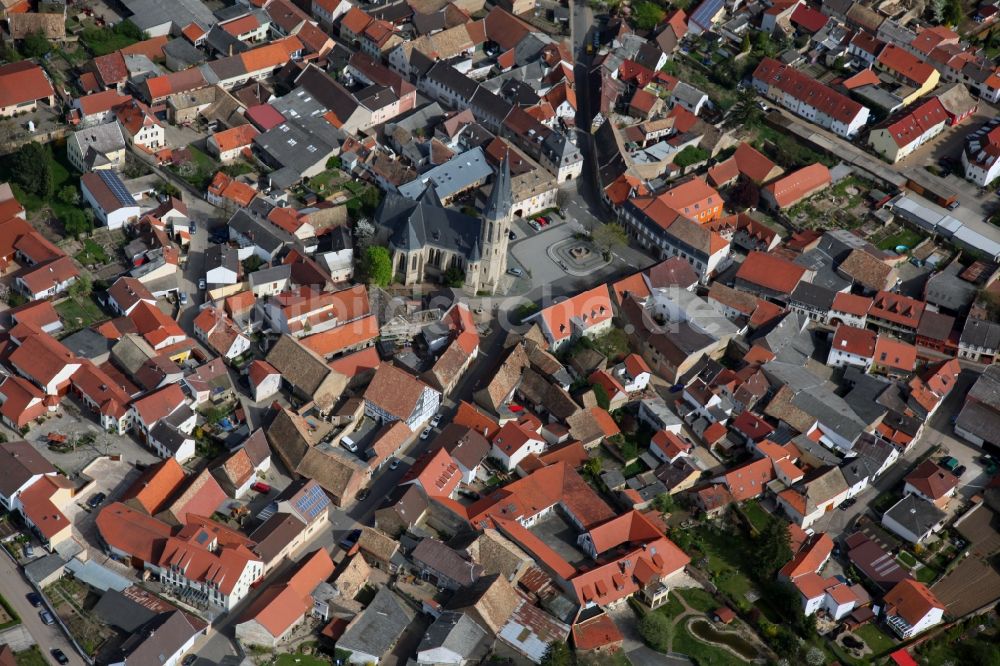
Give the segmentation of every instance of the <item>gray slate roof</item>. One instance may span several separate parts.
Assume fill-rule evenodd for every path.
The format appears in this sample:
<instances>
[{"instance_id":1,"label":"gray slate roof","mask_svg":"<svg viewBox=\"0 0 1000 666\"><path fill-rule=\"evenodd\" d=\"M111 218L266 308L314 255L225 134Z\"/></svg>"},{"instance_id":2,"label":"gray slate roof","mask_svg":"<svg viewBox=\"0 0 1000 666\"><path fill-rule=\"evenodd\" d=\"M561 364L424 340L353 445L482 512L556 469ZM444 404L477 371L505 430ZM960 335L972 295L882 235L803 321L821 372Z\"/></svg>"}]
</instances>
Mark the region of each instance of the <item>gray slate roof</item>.
<instances>
[{"instance_id":1,"label":"gray slate roof","mask_svg":"<svg viewBox=\"0 0 1000 666\"><path fill-rule=\"evenodd\" d=\"M388 652L413 620L416 613L410 605L395 593L382 586L367 608L353 619L337 643L339 649L362 653L380 658Z\"/></svg>"},{"instance_id":2,"label":"gray slate roof","mask_svg":"<svg viewBox=\"0 0 1000 666\"><path fill-rule=\"evenodd\" d=\"M485 629L467 615L463 613L454 611L446 611L439 616L426 632L418 648L418 653L436 649L443 649L453 653L464 659L474 663L483 658L489 650L491 642Z\"/></svg>"},{"instance_id":3,"label":"gray slate roof","mask_svg":"<svg viewBox=\"0 0 1000 666\"><path fill-rule=\"evenodd\" d=\"M452 251L464 256L470 261L478 261L481 255L481 225L479 220L458 211L442 207L436 195L421 196L416 202L394 192L388 192L375 215L377 225L391 230L390 245L395 249L409 251L429 246Z\"/></svg>"},{"instance_id":4,"label":"gray slate roof","mask_svg":"<svg viewBox=\"0 0 1000 666\"><path fill-rule=\"evenodd\" d=\"M922 536L938 523L945 519L946 514L932 503L912 494L908 494L883 514L883 525L885 525L885 519L890 518L913 534Z\"/></svg>"}]
</instances>

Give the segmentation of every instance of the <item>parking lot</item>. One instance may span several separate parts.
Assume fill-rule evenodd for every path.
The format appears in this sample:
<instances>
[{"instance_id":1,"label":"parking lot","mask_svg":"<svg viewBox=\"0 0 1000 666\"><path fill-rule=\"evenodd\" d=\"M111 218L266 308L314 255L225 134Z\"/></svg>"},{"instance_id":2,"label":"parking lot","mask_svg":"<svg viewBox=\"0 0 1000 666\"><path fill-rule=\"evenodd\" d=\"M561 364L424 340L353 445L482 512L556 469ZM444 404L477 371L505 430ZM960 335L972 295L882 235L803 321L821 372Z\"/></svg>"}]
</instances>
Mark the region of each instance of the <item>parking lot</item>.
<instances>
[{"instance_id":1,"label":"parking lot","mask_svg":"<svg viewBox=\"0 0 1000 666\"><path fill-rule=\"evenodd\" d=\"M72 398L63 398L57 411L50 413L47 419L39 425L34 426L24 438L44 452L46 458L71 478L78 474L98 456L111 455L119 455L129 462L152 463L158 460L157 456L130 437L105 433L89 413L82 413L78 404ZM57 452L50 449L48 442L48 433L56 433L67 436L70 445L84 437L84 443L66 452Z\"/></svg>"}]
</instances>

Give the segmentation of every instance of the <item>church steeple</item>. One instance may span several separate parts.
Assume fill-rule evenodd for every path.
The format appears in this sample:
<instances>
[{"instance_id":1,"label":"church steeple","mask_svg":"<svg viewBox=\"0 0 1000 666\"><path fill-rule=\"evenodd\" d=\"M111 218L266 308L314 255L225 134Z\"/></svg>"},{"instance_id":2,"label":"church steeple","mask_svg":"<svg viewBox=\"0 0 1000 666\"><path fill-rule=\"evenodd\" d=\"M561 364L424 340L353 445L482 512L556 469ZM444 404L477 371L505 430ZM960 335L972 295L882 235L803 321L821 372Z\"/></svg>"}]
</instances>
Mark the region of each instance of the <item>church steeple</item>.
<instances>
[{"instance_id":1,"label":"church steeple","mask_svg":"<svg viewBox=\"0 0 1000 666\"><path fill-rule=\"evenodd\" d=\"M496 177L488 200L484 209L484 218L488 220L500 220L509 216L514 203L511 185L511 179L509 163L509 154L505 154Z\"/></svg>"}]
</instances>

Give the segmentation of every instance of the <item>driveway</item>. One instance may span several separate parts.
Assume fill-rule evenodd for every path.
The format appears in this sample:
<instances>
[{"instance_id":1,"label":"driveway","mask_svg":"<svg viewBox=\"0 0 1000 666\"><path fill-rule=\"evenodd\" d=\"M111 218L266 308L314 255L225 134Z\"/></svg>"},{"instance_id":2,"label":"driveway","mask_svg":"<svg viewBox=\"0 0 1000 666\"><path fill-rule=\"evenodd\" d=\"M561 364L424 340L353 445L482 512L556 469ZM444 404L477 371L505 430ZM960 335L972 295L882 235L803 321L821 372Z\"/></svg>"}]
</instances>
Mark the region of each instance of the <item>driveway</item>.
<instances>
[{"instance_id":1,"label":"driveway","mask_svg":"<svg viewBox=\"0 0 1000 666\"><path fill-rule=\"evenodd\" d=\"M50 663L55 664L55 660L49 656L48 651L53 648L60 648L69 659L70 664L83 666L84 662L75 651L58 625L45 625L40 619L38 614L40 609L33 608L26 598L27 594L33 591L5 552L0 557L0 593L20 617L24 628L28 631L45 654Z\"/></svg>"}]
</instances>

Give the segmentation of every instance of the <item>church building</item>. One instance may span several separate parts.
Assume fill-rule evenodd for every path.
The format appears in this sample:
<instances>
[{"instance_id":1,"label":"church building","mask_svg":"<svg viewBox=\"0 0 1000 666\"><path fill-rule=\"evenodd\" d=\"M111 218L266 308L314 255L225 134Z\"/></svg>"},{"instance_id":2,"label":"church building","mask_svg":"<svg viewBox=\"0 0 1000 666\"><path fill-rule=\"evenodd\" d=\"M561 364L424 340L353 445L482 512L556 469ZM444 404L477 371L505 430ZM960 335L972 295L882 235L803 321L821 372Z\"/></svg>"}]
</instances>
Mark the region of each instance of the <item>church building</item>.
<instances>
[{"instance_id":1,"label":"church building","mask_svg":"<svg viewBox=\"0 0 1000 666\"><path fill-rule=\"evenodd\" d=\"M379 240L390 249L395 278L406 285L443 280L445 273L454 266L465 273L464 289L472 294L484 291L494 294L506 270L509 233L512 220L513 198L509 163L506 157L500 167L480 219L443 205L431 181L415 201L395 192L387 193L375 215Z\"/></svg>"}]
</instances>

